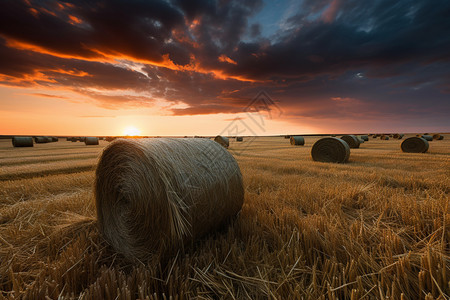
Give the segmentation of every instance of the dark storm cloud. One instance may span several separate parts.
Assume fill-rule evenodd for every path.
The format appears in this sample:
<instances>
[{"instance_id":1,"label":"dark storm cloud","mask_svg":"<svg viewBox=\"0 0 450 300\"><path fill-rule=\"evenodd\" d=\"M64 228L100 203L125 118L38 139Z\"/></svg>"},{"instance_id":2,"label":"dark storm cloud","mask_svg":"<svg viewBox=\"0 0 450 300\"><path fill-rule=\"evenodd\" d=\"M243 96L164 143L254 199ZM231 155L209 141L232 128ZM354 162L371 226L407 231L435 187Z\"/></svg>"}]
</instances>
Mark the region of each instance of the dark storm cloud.
<instances>
[{"instance_id":1,"label":"dark storm cloud","mask_svg":"<svg viewBox=\"0 0 450 300\"><path fill-rule=\"evenodd\" d=\"M236 112L263 88L289 108L289 114L300 116L308 113L320 117L329 117L331 108L346 114L359 114L354 107L380 115L379 107L395 108L410 105L416 112L427 105L419 100L428 95L430 103L444 111L449 109L446 99L450 91L448 66L450 62L450 2L442 0L431 1L389 0L368 1L350 0L302 0L295 10L289 12L273 36L266 36L262 24L266 21L255 16L264 4L261 0L246 1L182 0L164 1L115 0L111 1L31 1L4 0L0 12L0 82L4 85L29 86L33 85L66 87L96 99L103 107L118 108L122 105L151 105L153 99L164 99L173 103L186 103L188 108L173 110L174 114L206 114L224 112ZM92 90L127 90L129 94L111 95ZM147 92L148 96L132 94Z\"/></svg>"}]
</instances>

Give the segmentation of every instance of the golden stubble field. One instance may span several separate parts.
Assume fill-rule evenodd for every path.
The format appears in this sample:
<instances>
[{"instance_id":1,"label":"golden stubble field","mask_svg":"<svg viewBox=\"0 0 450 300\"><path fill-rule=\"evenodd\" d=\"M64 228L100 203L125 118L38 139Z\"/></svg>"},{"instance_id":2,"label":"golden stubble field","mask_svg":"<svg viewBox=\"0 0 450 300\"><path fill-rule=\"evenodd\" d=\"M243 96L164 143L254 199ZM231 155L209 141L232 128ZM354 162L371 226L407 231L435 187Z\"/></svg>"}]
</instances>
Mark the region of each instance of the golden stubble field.
<instances>
[{"instance_id":1,"label":"golden stubble field","mask_svg":"<svg viewBox=\"0 0 450 300\"><path fill-rule=\"evenodd\" d=\"M334 164L313 162L310 156L311 146L318 137L306 137L306 146L291 146L286 138L257 138L251 142L248 138L241 143L231 142L230 150L238 161L244 178L245 202L239 217L225 230L211 234L167 261L146 265L132 265L114 251L98 234L92 188L97 159L107 142L101 141L99 147L63 141L36 145L32 148L12 148L10 140L0 140L0 298L43 299L47 298L126 299L144 298L157 299L219 299L447 299L450 294L450 216L449 204L450 182L450 136L446 135L444 140L430 142L429 152L422 154L401 153L399 140L383 141L371 138L358 149L351 149L349 164Z\"/></svg>"}]
</instances>

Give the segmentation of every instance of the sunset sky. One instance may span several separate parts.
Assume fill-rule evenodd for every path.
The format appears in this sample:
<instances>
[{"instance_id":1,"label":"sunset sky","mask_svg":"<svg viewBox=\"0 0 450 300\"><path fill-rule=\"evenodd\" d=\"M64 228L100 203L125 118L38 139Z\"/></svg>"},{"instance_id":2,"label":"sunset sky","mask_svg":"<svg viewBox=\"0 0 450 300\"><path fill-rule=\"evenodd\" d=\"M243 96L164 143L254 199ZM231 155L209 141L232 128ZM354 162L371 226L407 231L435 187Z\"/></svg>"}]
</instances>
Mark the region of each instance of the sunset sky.
<instances>
[{"instance_id":1,"label":"sunset sky","mask_svg":"<svg viewBox=\"0 0 450 300\"><path fill-rule=\"evenodd\" d=\"M122 135L134 130L143 135L201 135L232 134L233 129L244 135L260 135L296 133L450 132L450 1L375 0L231 1L222 0L214 1L139 1L135 0L89 1L58 1L2 0L0 12L0 135ZM261 102L257 95L263 95L265 100Z\"/></svg>"}]
</instances>

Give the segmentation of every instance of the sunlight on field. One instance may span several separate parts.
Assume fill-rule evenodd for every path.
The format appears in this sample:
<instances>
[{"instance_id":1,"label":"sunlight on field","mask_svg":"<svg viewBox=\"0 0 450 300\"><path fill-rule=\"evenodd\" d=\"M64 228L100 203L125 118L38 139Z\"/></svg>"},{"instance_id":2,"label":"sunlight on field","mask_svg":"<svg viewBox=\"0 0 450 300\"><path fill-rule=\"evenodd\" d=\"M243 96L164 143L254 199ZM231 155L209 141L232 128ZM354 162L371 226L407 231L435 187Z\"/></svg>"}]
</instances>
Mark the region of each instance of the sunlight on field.
<instances>
[{"instance_id":1,"label":"sunlight on field","mask_svg":"<svg viewBox=\"0 0 450 300\"><path fill-rule=\"evenodd\" d=\"M13 148L9 140L0 140L0 297L21 297L29 299L56 298L60 296L100 299L132 299L137 298L164 299L162 295L183 298L269 299L401 299L445 299L450 293L450 217L449 204L450 182L450 136L446 135L444 141L431 141L428 153L414 154L400 152L400 140L383 141L371 138L358 149L352 149L348 164L315 163L310 156L311 147L318 137L305 137L305 146L291 146L288 139L280 137L244 138L243 142L231 141L229 150L237 159L243 175L246 194L243 208L238 219L226 229L208 236L169 260L150 265L132 265L119 255L99 236L96 226L96 211L92 192L96 163L102 150L108 143L101 140L99 147L63 141L49 144L35 144L33 148Z\"/></svg>"}]
</instances>

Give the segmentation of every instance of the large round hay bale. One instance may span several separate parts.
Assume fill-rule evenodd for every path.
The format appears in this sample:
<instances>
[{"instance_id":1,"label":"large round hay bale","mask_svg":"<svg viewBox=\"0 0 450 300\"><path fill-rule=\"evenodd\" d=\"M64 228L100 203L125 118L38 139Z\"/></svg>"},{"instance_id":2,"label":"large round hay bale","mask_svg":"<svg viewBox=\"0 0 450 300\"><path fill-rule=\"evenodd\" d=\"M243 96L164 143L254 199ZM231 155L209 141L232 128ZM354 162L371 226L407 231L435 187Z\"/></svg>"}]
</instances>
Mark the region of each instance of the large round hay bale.
<instances>
[{"instance_id":1,"label":"large round hay bale","mask_svg":"<svg viewBox=\"0 0 450 300\"><path fill-rule=\"evenodd\" d=\"M358 137L357 137L360 143L361 144L365 142L362 138Z\"/></svg>"},{"instance_id":2,"label":"large round hay bale","mask_svg":"<svg viewBox=\"0 0 450 300\"><path fill-rule=\"evenodd\" d=\"M305 143L305 141L303 137L301 136L291 136L290 139L290 144L293 145L304 145Z\"/></svg>"},{"instance_id":3,"label":"large round hay bale","mask_svg":"<svg viewBox=\"0 0 450 300\"><path fill-rule=\"evenodd\" d=\"M354 135L345 135L341 137L342 140L346 142L349 146L351 148L359 148L360 144L360 142L358 138Z\"/></svg>"},{"instance_id":4,"label":"large round hay bale","mask_svg":"<svg viewBox=\"0 0 450 300\"><path fill-rule=\"evenodd\" d=\"M243 205L244 191L242 177L238 164L231 154L219 144L208 139L182 139L163 138L159 139L119 139L108 145L103 152L99 161L96 172L95 189L96 204L99 228L105 239L119 252L131 259L136 258L142 261L153 258L155 254L170 254L208 233L220 228L237 215Z\"/></svg>"},{"instance_id":5,"label":"large round hay bale","mask_svg":"<svg viewBox=\"0 0 450 300\"><path fill-rule=\"evenodd\" d=\"M243 137L236 137L236 141L238 142L242 142L243 141Z\"/></svg>"},{"instance_id":6,"label":"large round hay bale","mask_svg":"<svg viewBox=\"0 0 450 300\"><path fill-rule=\"evenodd\" d=\"M214 141L218 143L224 147L227 148L229 147L229 141L228 137L217 135L214 139Z\"/></svg>"},{"instance_id":7,"label":"large round hay bale","mask_svg":"<svg viewBox=\"0 0 450 300\"><path fill-rule=\"evenodd\" d=\"M433 141L433 137L430 135L422 135L421 137L426 140L429 141Z\"/></svg>"},{"instance_id":8,"label":"large round hay bale","mask_svg":"<svg viewBox=\"0 0 450 300\"><path fill-rule=\"evenodd\" d=\"M46 137L38 136L39 137L34 137L34 142L37 143L48 143L49 141L50 140Z\"/></svg>"},{"instance_id":9,"label":"large round hay bale","mask_svg":"<svg viewBox=\"0 0 450 300\"><path fill-rule=\"evenodd\" d=\"M13 147L33 147L34 143L33 142L33 138L31 137L13 137L12 139L12 143Z\"/></svg>"},{"instance_id":10,"label":"large round hay bale","mask_svg":"<svg viewBox=\"0 0 450 300\"><path fill-rule=\"evenodd\" d=\"M428 141L421 137L412 137L405 139L401 144L401 148L403 152L414 153L423 153L427 151L429 147L429 145Z\"/></svg>"},{"instance_id":11,"label":"large round hay bale","mask_svg":"<svg viewBox=\"0 0 450 300\"><path fill-rule=\"evenodd\" d=\"M444 138L444 136L440 134L434 134L433 137L434 140L443 140Z\"/></svg>"},{"instance_id":12,"label":"large round hay bale","mask_svg":"<svg viewBox=\"0 0 450 300\"><path fill-rule=\"evenodd\" d=\"M389 140L389 136L387 135L381 135L380 138L382 140Z\"/></svg>"},{"instance_id":13,"label":"large round hay bale","mask_svg":"<svg viewBox=\"0 0 450 300\"><path fill-rule=\"evenodd\" d=\"M59 140L59 138L57 137L50 137L52 143L53 142L58 142Z\"/></svg>"},{"instance_id":14,"label":"large round hay bale","mask_svg":"<svg viewBox=\"0 0 450 300\"><path fill-rule=\"evenodd\" d=\"M350 148L348 144L343 140L338 138L332 137L327 137L321 139L314 143L311 152L312 159L315 161L326 162L344 163L348 161L350 154Z\"/></svg>"},{"instance_id":15,"label":"large round hay bale","mask_svg":"<svg viewBox=\"0 0 450 300\"><path fill-rule=\"evenodd\" d=\"M85 145L99 145L99 139L96 137L85 137L84 139Z\"/></svg>"},{"instance_id":16,"label":"large round hay bale","mask_svg":"<svg viewBox=\"0 0 450 300\"><path fill-rule=\"evenodd\" d=\"M369 141L369 136L367 135L361 135L361 139L364 141Z\"/></svg>"}]
</instances>

